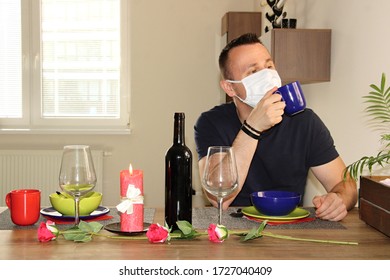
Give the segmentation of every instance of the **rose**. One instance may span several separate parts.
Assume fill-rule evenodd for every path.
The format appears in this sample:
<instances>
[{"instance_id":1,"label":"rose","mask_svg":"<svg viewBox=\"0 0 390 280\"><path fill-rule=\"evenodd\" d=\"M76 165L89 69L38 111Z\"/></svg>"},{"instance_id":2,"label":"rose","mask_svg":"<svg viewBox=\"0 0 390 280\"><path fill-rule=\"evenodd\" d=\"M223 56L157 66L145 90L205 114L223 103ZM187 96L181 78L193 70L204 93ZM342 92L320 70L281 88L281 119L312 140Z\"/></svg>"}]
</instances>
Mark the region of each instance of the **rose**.
<instances>
[{"instance_id":1,"label":"rose","mask_svg":"<svg viewBox=\"0 0 390 280\"><path fill-rule=\"evenodd\" d=\"M224 241L224 240L228 238L228 231L226 227L222 225L210 224L210 225L207 231L208 232L209 240L216 243L220 243Z\"/></svg>"},{"instance_id":2,"label":"rose","mask_svg":"<svg viewBox=\"0 0 390 280\"><path fill-rule=\"evenodd\" d=\"M75 226L63 231L59 231L53 221L41 222L38 231L38 240L41 242L48 242L55 239L62 234L65 240L71 240L75 242L88 242L92 240L92 236L99 236L114 239L147 240L152 243L163 243L171 239L193 239L200 236L208 235L210 241L219 243L228 238L229 234L242 236L241 241L243 242L263 237L264 236L282 239L291 240L325 243L348 245L358 245L358 242L351 242L327 240L323 240L300 238L275 234L263 231L268 221L263 221L258 228L253 228L249 231L228 231L226 227L222 225L210 224L206 234L206 232L197 232L188 221L177 221L176 223L179 229L171 233L167 225L164 227L157 224L151 224L145 236L124 236L108 235L99 233L103 226L103 225L97 222L88 222L80 221L79 225Z\"/></svg>"},{"instance_id":3,"label":"rose","mask_svg":"<svg viewBox=\"0 0 390 280\"><path fill-rule=\"evenodd\" d=\"M49 220L46 223L42 221L38 229L38 240L41 242L47 242L56 239L59 233L59 231L55 225L55 223Z\"/></svg>"},{"instance_id":4,"label":"rose","mask_svg":"<svg viewBox=\"0 0 390 280\"><path fill-rule=\"evenodd\" d=\"M151 224L146 234L147 238L148 238L149 242L154 243L163 243L167 240L169 241L170 238L168 229L162 226L157 223L158 224Z\"/></svg>"},{"instance_id":5,"label":"rose","mask_svg":"<svg viewBox=\"0 0 390 280\"><path fill-rule=\"evenodd\" d=\"M63 235L66 240L71 240L75 242L88 242L92 240L92 235L102 235L98 233L103 227L103 225L97 222L90 222L90 223L82 221L76 226L72 226L72 227L63 231L59 231L54 222L49 220L48 219L46 223L42 221L38 229L38 241L43 242L48 242L56 239L59 235Z\"/></svg>"}]
</instances>

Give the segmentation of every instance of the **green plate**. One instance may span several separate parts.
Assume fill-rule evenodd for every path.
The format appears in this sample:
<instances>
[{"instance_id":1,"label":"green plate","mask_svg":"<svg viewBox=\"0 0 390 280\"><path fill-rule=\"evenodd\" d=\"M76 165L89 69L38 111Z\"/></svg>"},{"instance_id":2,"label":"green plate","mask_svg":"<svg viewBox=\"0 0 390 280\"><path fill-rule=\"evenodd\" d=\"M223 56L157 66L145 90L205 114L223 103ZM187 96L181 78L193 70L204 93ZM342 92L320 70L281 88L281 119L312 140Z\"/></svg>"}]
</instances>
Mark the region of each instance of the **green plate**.
<instances>
[{"instance_id":1,"label":"green plate","mask_svg":"<svg viewBox=\"0 0 390 280\"><path fill-rule=\"evenodd\" d=\"M242 213L247 216L261 219L276 220L291 220L304 218L310 215L310 212L302 208L297 207L297 208L287 215L283 216L269 216L265 215L258 211L256 209L253 205L242 209Z\"/></svg>"}]
</instances>

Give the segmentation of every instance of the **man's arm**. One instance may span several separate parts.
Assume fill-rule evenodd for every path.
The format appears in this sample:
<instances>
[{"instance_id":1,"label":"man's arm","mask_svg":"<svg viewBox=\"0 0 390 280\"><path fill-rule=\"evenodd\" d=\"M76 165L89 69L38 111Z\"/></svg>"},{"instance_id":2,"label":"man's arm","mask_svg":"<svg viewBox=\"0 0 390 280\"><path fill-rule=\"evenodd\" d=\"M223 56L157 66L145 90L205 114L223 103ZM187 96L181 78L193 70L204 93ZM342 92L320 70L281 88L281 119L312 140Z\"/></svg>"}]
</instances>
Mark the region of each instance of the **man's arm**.
<instances>
[{"instance_id":1,"label":"man's arm","mask_svg":"<svg viewBox=\"0 0 390 280\"><path fill-rule=\"evenodd\" d=\"M351 210L356 205L357 199L357 193L356 182L348 176L346 180L344 180L343 176L345 168L346 167L341 157L338 157L331 162L311 168L315 176L322 184L328 193L325 195L313 197L313 203L316 208L316 216L322 219L334 221L338 221L342 219L347 215L347 211Z\"/></svg>"},{"instance_id":2,"label":"man's arm","mask_svg":"<svg viewBox=\"0 0 390 280\"><path fill-rule=\"evenodd\" d=\"M247 135L242 131L240 131L237 136L232 146L234 151L236 160L238 175L239 180L237 189L230 195L224 199L223 204L223 210L226 210L239 193L240 192L245 181L254 154L258 143L258 141L252 138ZM204 170L206 162L206 157L204 157L198 161L200 176L203 177ZM208 199L213 206L217 207L217 203L215 197L206 192L205 192Z\"/></svg>"},{"instance_id":3,"label":"man's arm","mask_svg":"<svg viewBox=\"0 0 390 280\"><path fill-rule=\"evenodd\" d=\"M250 113L247 117L246 120L250 125L261 131L267 130L276 124L282 121L282 117L285 104L281 99L280 94L272 94L277 89L273 87ZM236 191L224 200L223 205L223 209L226 210L242 189L245 181L255 152L258 144L261 145L257 140L251 137L241 130L240 130L235 139L232 145L235 155L238 173L239 183ZM198 161L200 175L202 179L205 166L206 156ZM215 206L217 205L215 197L211 196L210 194L206 194L210 202ZM242 122L245 120L245 116L239 116Z\"/></svg>"}]
</instances>

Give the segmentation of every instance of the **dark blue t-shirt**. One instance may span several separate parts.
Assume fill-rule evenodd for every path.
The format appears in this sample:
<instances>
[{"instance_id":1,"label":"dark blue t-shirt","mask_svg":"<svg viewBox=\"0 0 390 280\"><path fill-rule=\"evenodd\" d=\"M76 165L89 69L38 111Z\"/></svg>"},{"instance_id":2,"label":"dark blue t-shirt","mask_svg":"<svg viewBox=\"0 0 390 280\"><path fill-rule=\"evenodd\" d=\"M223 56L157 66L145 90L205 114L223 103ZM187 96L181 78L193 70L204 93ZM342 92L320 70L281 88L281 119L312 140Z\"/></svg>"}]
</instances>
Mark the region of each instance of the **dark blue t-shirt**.
<instances>
[{"instance_id":1,"label":"dark blue t-shirt","mask_svg":"<svg viewBox=\"0 0 390 280\"><path fill-rule=\"evenodd\" d=\"M263 190L279 190L294 191L304 195L306 182L309 168L327 163L338 157L331 134L319 117L310 109L306 109L303 112L291 117L283 114L283 121L267 131L263 132L250 166L246 180L241 191L231 205L236 206L244 206L251 205L250 198L250 193ZM217 106L210 110L201 114L194 127L198 158L200 159L207 155L208 146L222 145L231 146L242 125L237 115L234 103L228 103Z\"/></svg>"}]
</instances>

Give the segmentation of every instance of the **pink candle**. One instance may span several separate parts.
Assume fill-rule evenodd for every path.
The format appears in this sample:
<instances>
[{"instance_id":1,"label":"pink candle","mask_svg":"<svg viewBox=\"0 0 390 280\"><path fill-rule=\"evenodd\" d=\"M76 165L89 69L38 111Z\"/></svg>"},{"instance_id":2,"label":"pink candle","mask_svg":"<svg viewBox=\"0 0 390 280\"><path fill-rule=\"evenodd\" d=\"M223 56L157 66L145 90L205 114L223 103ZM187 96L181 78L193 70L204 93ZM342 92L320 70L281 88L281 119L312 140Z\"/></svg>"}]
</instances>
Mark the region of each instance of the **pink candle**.
<instances>
[{"instance_id":1,"label":"pink candle","mask_svg":"<svg viewBox=\"0 0 390 280\"><path fill-rule=\"evenodd\" d=\"M133 170L131 164L128 170L121 170L120 175L120 192L122 203L126 201L126 211L120 213L121 231L131 232L142 231L144 228L144 216L143 193L143 170Z\"/></svg>"}]
</instances>

